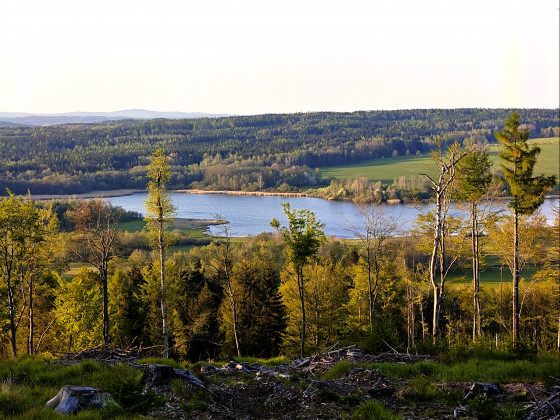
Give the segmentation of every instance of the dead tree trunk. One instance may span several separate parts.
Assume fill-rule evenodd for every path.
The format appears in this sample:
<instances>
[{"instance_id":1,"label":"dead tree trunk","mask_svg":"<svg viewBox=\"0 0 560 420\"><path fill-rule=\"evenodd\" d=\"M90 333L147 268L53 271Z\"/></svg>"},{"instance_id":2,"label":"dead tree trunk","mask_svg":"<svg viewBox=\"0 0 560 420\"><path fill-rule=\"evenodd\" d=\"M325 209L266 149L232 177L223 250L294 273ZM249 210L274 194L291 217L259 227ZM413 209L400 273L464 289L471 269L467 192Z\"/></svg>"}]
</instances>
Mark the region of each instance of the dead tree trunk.
<instances>
[{"instance_id":1,"label":"dead tree trunk","mask_svg":"<svg viewBox=\"0 0 560 420\"><path fill-rule=\"evenodd\" d=\"M434 227L434 235L432 245L432 249L429 264L430 283L432 287L434 295L433 312L433 323L432 328L433 342L435 343L439 337L440 333L440 318L441 304L444 298L443 289L445 276L443 264L444 255L443 242L444 227L446 216L446 210L443 206L449 188L454 179L456 166L459 161L470 152L467 150L459 153L456 146L449 154L448 162L445 162L441 154L435 158L439 166L439 177L435 180L427 174L423 174L431 183L431 188L435 194L435 201L436 205ZM439 259L442 282L438 282L437 275L438 267L438 259Z\"/></svg>"}]
</instances>

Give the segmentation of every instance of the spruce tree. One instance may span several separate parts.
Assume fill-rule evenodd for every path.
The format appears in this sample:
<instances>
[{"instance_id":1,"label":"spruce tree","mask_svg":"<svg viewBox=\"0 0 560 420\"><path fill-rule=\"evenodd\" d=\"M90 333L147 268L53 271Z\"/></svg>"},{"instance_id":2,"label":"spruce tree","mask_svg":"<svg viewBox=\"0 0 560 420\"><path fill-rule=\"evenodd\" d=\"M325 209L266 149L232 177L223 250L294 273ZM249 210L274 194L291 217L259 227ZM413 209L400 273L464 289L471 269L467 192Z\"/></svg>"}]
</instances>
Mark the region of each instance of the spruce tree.
<instances>
[{"instance_id":1,"label":"spruce tree","mask_svg":"<svg viewBox=\"0 0 560 420\"><path fill-rule=\"evenodd\" d=\"M505 123L504 129L495 133L497 140L502 144L503 150L498 154L502 162L501 166L508 189L510 200L508 206L513 213L514 229L512 274L513 278L512 337L514 347L519 339L519 290L520 270L518 262L519 252L519 217L533 214L544 201L544 194L556 184L556 176L532 175L540 149L538 146L528 144L529 130L525 128L520 128L520 118L518 112L514 112Z\"/></svg>"}]
</instances>

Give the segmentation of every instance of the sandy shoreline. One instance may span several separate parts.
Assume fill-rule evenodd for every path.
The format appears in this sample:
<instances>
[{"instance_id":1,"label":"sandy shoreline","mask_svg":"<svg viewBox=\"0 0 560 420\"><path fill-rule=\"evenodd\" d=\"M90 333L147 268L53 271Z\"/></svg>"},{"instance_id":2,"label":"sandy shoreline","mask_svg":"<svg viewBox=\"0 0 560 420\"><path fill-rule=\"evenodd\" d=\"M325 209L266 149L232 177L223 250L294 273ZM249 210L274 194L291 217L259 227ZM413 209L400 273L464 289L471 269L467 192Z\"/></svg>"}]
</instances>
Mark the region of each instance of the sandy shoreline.
<instances>
[{"instance_id":1,"label":"sandy shoreline","mask_svg":"<svg viewBox=\"0 0 560 420\"><path fill-rule=\"evenodd\" d=\"M196 194L224 194L228 195L249 196L276 196L299 197L305 197L308 195L305 193L289 192L285 193L279 192L273 192L251 191L231 191L227 190L217 191L208 190L190 189L185 189L183 190L178 190L172 191L177 193Z\"/></svg>"},{"instance_id":2,"label":"sandy shoreline","mask_svg":"<svg viewBox=\"0 0 560 420\"><path fill-rule=\"evenodd\" d=\"M146 190L140 189L116 189L118 190L94 191L86 193L76 194L33 194L29 196L33 200L43 200L76 199L105 198L125 196L137 193L146 192ZM275 196L298 197L307 197L306 193L289 192L285 193L281 192L244 191L221 191L190 189L182 189L180 190L170 190L169 192L175 193L196 194L222 194L244 196Z\"/></svg>"}]
</instances>

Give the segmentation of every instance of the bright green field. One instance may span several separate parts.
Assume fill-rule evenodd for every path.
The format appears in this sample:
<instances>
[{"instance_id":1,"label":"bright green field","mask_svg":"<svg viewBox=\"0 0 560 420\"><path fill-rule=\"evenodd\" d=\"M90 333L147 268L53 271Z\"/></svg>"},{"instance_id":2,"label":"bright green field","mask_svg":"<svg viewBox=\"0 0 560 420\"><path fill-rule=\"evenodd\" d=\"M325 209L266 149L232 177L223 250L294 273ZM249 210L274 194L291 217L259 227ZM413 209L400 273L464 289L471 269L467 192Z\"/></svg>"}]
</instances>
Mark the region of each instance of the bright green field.
<instances>
[{"instance_id":1,"label":"bright green field","mask_svg":"<svg viewBox=\"0 0 560 420\"><path fill-rule=\"evenodd\" d=\"M421 156L412 155L370 160L353 165L345 165L320 168L320 173L323 178L333 177L337 179L353 179L359 177L365 177L372 181L380 181L385 184L391 184L393 180L401 176L416 176L421 173L436 174L435 164L428 153ZM560 138L545 138L531 139L529 143L538 144L541 150L535 169L535 174L554 175L559 175L560 157ZM495 169L499 166L498 150L500 146L493 143L490 147L490 157Z\"/></svg>"}]
</instances>

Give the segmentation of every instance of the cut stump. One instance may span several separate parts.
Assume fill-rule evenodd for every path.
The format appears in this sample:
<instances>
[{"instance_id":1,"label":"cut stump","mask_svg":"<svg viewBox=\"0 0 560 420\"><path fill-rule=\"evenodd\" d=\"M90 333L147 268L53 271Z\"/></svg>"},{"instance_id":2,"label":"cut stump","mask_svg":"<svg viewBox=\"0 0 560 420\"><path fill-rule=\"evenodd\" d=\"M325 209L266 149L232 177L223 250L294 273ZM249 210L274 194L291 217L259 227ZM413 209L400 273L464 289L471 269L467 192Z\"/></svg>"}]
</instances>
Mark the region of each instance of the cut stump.
<instances>
[{"instance_id":1,"label":"cut stump","mask_svg":"<svg viewBox=\"0 0 560 420\"><path fill-rule=\"evenodd\" d=\"M57 395L46 403L47 407L52 408L56 411L65 414L74 414L83 409L101 409L111 405L118 406L110 394L99 389L91 387L68 385L64 385L57 394Z\"/></svg>"}]
</instances>

